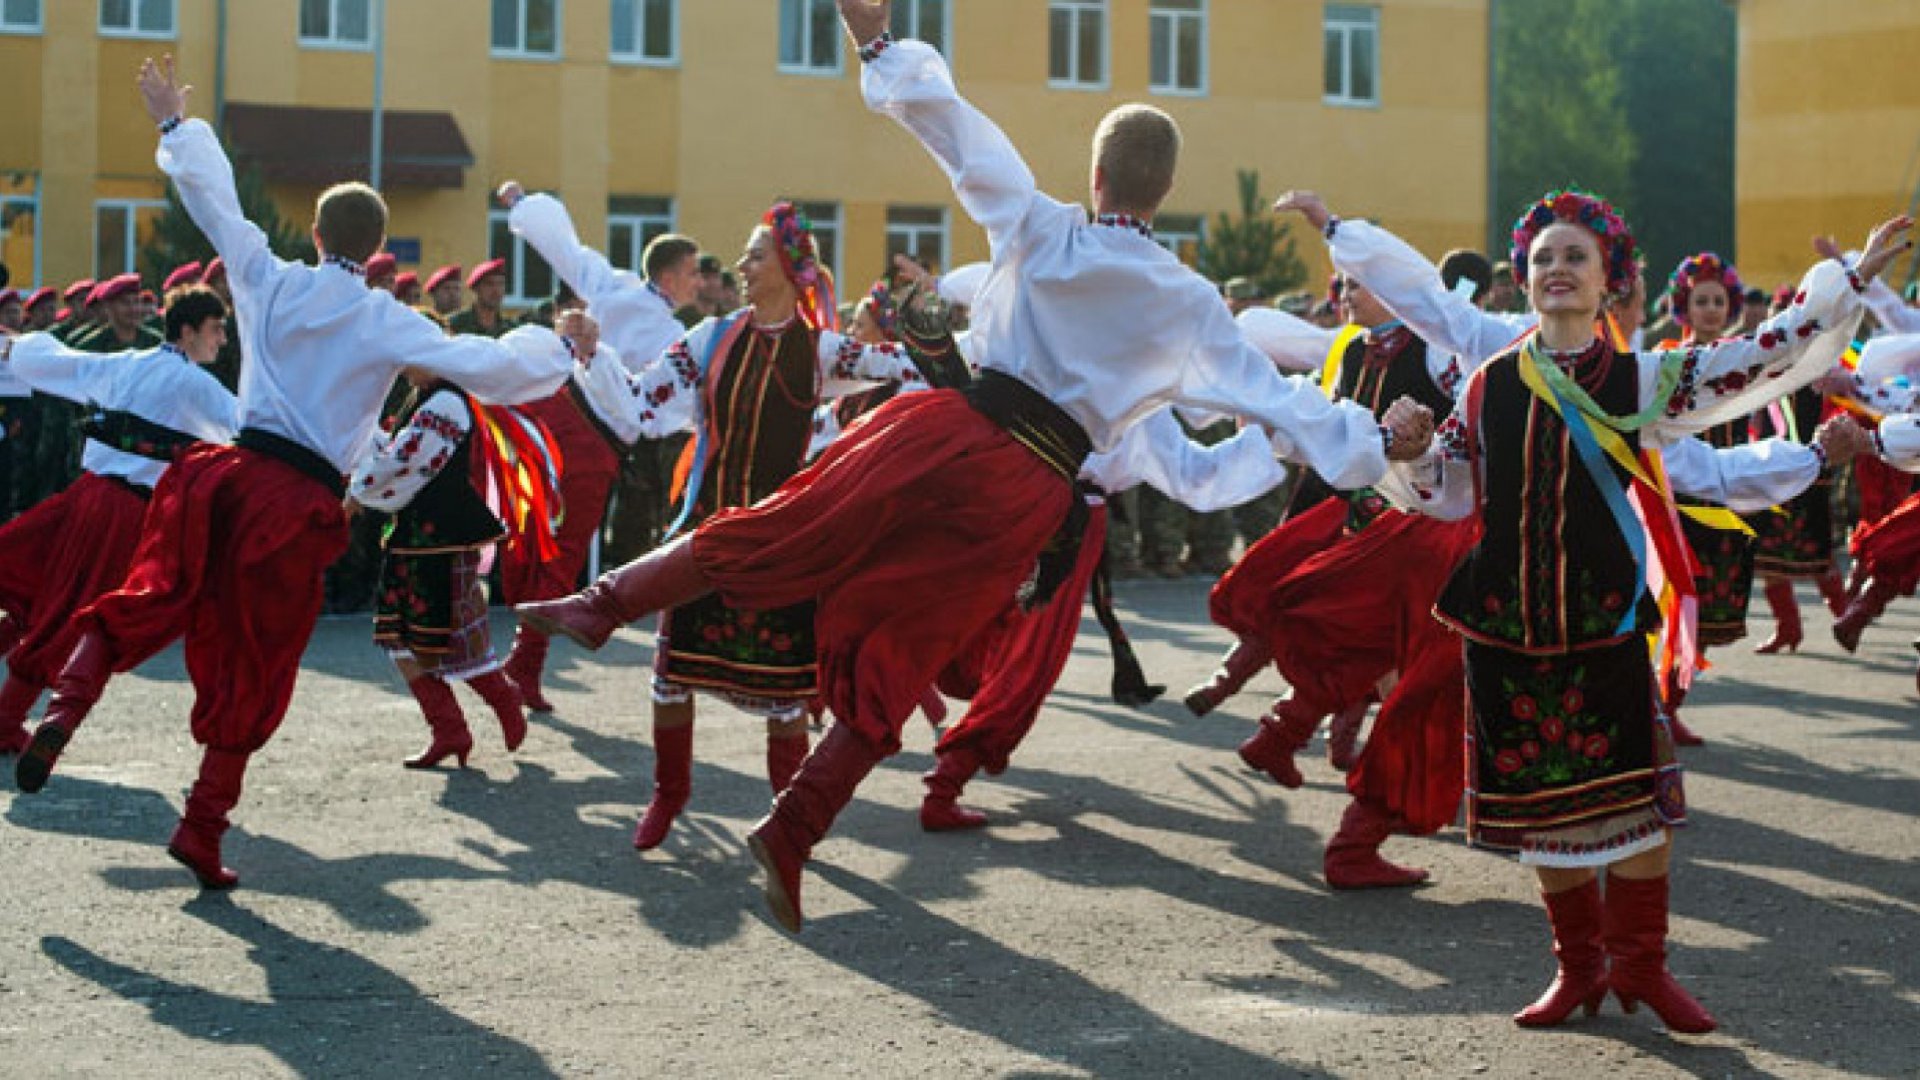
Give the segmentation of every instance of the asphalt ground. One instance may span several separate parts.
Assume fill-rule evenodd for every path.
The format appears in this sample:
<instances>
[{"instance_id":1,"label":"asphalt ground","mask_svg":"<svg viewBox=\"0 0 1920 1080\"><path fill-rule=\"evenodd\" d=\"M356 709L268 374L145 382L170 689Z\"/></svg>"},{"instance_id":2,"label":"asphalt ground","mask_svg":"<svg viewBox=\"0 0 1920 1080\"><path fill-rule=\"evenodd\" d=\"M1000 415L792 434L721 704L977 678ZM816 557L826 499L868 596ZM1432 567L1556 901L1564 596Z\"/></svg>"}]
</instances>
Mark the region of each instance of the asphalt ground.
<instances>
[{"instance_id":1,"label":"asphalt ground","mask_svg":"<svg viewBox=\"0 0 1920 1080\"><path fill-rule=\"evenodd\" d=\"M806 931L790 937L766 918L743 836L768 805L759 723L718 703L701 703L693 803L661 850L637 855L627 837L651 786L646 695L651 633L632 629L591 657L559 642L551 682L558 709L509 757L477 698L460 691L480 741L471 769L421 774L398 767L426 738L416 708L357 618L321 622L287 723L256 761L225 852L245 880L232 894L203 894L162 850L198 761L185 724L191 693L176 649L115 683L44 792L22 797L0 782L0 1077L1020 1076L1024 1077L1489 1076L1920 1076L1920 729L1910 645L1920 605L1899 603L1854 658L1839 652L1810 588L1801 590L1810 638L1798 656L1754 657L1748 643L1721 651L1686 714L1710 744L1684 753L1693 821L1677 846L1672 967L1723 1024L1711 1037L1671 1037L1650 1014L1617 1010L1549 1032L1517 1030L1508 1017L1545 987L1553 970L1544 915L1523 868L1465 846L1458 830L1388 844L1388 856L1432 869L1435 883L1415 891L1334 895L1319 881L1320 852L1346 801L1318 740L1303 757L1308 786L1290 793L1243 769L1231 750L1281 686L1269 672L1214 717L1190 719L1176 698L1209 671L1225 641L1205 620L1205 582L1123 582L1119 600L1150 675L1172 686L1169 699L1135 712L1108 701L1105 642L1089 619L1062 683L1008 774L973 782L968 801L993 817L980 833L926 835L914 817L934 735L915 719L902 753L871 776L808 871Z\"/></svg>"}]
</instances>

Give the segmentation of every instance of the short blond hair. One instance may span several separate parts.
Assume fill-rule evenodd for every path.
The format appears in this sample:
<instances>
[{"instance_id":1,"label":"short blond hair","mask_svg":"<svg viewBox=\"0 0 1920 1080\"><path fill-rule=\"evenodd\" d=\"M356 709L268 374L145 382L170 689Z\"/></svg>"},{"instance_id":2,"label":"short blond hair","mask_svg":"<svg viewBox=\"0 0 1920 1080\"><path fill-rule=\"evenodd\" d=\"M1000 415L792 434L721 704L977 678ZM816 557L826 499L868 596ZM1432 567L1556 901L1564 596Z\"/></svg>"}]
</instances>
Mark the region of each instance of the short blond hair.
<instances>
[{"instance_id":1,"label":"short blond hair","mask_svg":"<svg viewBox=\"0 0 1920 1080\"><path fill-rule=\"evenodd\" d=\"M1181 142L1180 128L1168 113L1152 106L1135 103L1116 107L1102 119L1093 137L1093 160L1104 176L1104 189L1112 203L1123 209L1150 213L1163 201L1172 188Z\"/></svg>"},{"instance_id":2,"label":"short blond hair","mask_svg":"<svg viewBox=\"0 0 1920 1080\"><path fill-rule=\"evenodd\" d=\"M358 182L346 182L327 188L318 198L315 211L315 229L320 244L326 252L363 264L379 251L384 242L388 217L387 207L381 195L368 185Z\"/></svg>"}]
</instances>

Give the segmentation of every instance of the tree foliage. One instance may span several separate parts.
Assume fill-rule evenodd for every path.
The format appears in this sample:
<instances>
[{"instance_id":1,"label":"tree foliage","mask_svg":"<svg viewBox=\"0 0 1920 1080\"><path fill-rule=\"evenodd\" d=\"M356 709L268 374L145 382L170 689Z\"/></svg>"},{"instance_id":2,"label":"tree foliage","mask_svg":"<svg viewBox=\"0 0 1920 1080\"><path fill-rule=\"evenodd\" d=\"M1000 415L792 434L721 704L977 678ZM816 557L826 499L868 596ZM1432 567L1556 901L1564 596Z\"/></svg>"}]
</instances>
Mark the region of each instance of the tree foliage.
<instances>
[{"instance_id":1,"label":"tree foliage","mask_svg":"<svg viewBox=\"0 0 1920 1080\"><path fill-rule=\"evenodd\" d=\"M157 284L175 267L191 261L209 262L216 254L208 240L192 220L173 185L167 185L167 206L156 221L152 234L139 253L139 264L144 278ZM308 231L287 219L272 199L263 176L257 168L243 165L236 168L235 187L244 215L265 233L272 251L284 259L312 262L317 256Z\"/></svg>"},{"instance_id":2,"label":"tree foliage","mask_svg":"<svg viewBox=\"0 0 1920 1080\"><path fill-rule=\"evenodd\" d=\"M1298 286L1306 280L1306 268L1298 255L1287 225L1270 213L1267 200L1260 192L1258 171L1236 170L1240 204L1238 216L1220 212L1200 243L1195 265L1199 273L1219 283L1238 277L1246 277L1257 283L1265 295L1276 296Z\"/></svg>"}]
</instances>

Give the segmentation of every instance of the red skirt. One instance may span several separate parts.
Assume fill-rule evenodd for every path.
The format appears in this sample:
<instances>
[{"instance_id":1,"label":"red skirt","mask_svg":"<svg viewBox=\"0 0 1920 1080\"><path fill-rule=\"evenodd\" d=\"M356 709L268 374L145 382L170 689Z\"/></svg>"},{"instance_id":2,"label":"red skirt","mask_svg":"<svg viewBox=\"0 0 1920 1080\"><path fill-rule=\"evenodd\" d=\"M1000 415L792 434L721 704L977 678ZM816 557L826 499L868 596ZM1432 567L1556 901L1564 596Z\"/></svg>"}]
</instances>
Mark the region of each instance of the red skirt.
<instances>
[{"instance_id":1,"label":"red skirt","mask_svg":"<svg viewBox=\"0 0 1920 1080\"><path fill-rule=\"evenodd\" d=\"M1047 605L1034 612L1023 612L1012 604L977 637L942 677L939 688L972 700L968 711L938 740L937 752L964 748L974 752L989 775L1004 772L1010 757L1030 729L1069 660L1081 621L1082 603L1103 554L1107 525L1106 506L1092 506L1083 542L1074 569Z\"/></svg>"},{"instance_id":2,"label":"red skirt","mask_svg":"<svg viewBox=\"0 0 1920 1080\"><path fill-rule=\"evenodd\" d=\"M1853 460L1854 478L1859 498L1858 525L1864 526L1879 523L1914 492L1914 477L1873 457L1862 455Z\"/></svg>"},{"instance_id":3,"label":"red skirt","mask_svg":"<svg viewBox=\"0 0 1920 1080\"><path fill-rule=\"evenodd\" d=\"M1876 521L1868 522L1864 515L1852 538L1853 553L1869 576L1887 582L1903 595L1913 592L1920 577L1920 493L1908 497L1894 509Z\"/></svg>"},{"instance_id":4,"label":"red skirt","mask_svg":"<svg viewBox=\"0 0 1920 1080\"><path fill-rule=\"evenodd\" d=\"M539 560L533 543L503 543L500 554L500 583L507 602L517 603L564 597L576 589L604 515L612 488L620 472L620 456L581 410L567 390L519 408L542 423L558 445L562 459L560 493L565 513L555 540L559 555L548 561Z\"/></svg>"},{"instance_id":5,"label":"red skirt","mask_svg":"<svg viewBox=\"0 0 1920 1080\"><path fill-rule=\"evenodd\" d=\"M0 606L24 634L6 659L12 674L38 687L50 686L81 636L73 616L124 580L140 537L148 500L125 482L86 472L62 493L40 503L0 529Z\"/></svg>"},{"instance_id":6,"label":"red skirt","mask_svg":"<svg viewBox=\"0 0 1920 1080\"><path fill-rule=\"evenodd\" d=\"M938 673L1007 607L1075 498L1070 482L972 407L958 391L936 390L897 396L843 435L816 461L753 507L724 510L699 526L693 536L693 556L724 599L736 607L765 610L815 598L821 698L837 718L889 753L899 748L898 732Z\"/></svg>"},{"instance_id":7,"label":"red skirt","mask_svg":"<svg viewBox=\"0 0 1920 1080\"><path fill-rule=\"evenodd\" d=\"M304 650L321 609L323 570L345 550L348 536L340 499L323 484L276 458L230 446L196 445L166 471L150 502L125 582L81 613L77 621L104 634L118 671L130 670L184 634L186 665L197 694L191 717L194 739L215 749L250 753L266 743L286 713Z\"/></svg>"}]
</instances>

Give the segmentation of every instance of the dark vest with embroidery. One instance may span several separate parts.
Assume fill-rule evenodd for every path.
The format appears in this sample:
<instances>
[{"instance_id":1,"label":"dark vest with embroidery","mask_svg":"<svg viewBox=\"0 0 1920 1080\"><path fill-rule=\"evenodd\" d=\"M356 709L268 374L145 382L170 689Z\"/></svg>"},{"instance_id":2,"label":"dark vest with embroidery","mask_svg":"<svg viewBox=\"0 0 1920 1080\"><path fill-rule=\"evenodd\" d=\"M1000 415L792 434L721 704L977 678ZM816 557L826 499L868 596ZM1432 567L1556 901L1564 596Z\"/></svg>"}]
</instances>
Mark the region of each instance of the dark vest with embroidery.
<instances>
[{"instance_id":1,"label":"dark vest with embroidery","mask_svg":"<svg viewBox=\"0 0 1920 1080\"><path fill-rule=\"evenodd\" d=\"M1454 408L1453 396L1436 384L1427 368L1427 346L1423 339L1409 333L1409 340L1396 352L1389 355L1366 349L1367 335L1355 336L1343 353L1333 395L1335 399L1351 401L1369 408L1378 419L1400 396L1408 396L1431 409L1436 417L1446 417ZM1311 470L1304 471L1290 505L1289 515L1298 515L1337 492Z\"/></svg>"},{"instance_id":2,"label":"dark vest with embroidery","mask_svg":"<svg viewBox=\"0 0 1920 1080\"><path fill-rule=\"evenodd\" d=\"M775 338L750 327L739 335L723 365L716 357L703 392L710 395L708 421L711 426L706 469L694 515L696 522L722 508L749 506L770 494L801 468L811 438L813 409L819 401L820 381L816 334L797 319Z\"/></svg>"},{"instance_id":3,"label":"dark vest with embroidery","mask_svg":"<svg viewBox=\"0 0 1920 1080\"><path fill-rule=\"evenodd\" d=\"M1626 606L1640 600L1636 629L1644 632L1658 627L1658 610L1645 593L1627 543L1557 414L1526 387L1520 377L1516 350L1487 363L1479 417L1479 449L1485 477L1481 496L1483 537L1449 581L1436 607L1443 620L1473 639L1526 653L1557 654L1615 641ZM1605 413L1621 416L1638 410L1638 368L1634 357L1602 346L1578 360L1573 375ZM1607 459L1623 487L1630 482L1624 471ZM1637 436L1623 436L1637 452Z\"/></svg>"},{"instance_id":4,"label":"dark vest with embroidery","mask_svg":"<svg viewBox=\"0 0 1920 1080\"><path fill-rule=\"evenodd\" d=\"M507 531L475 487L470 450L479 420L476 416L440 471L395 515L388 541L389 552L418 553L471 549L500 539ZM417 402L404 409L396 420L396 430L403 430L420 406L442 388L459 392L449 384L442 383L421 394Z\"/></svg>"}]
</instances>

